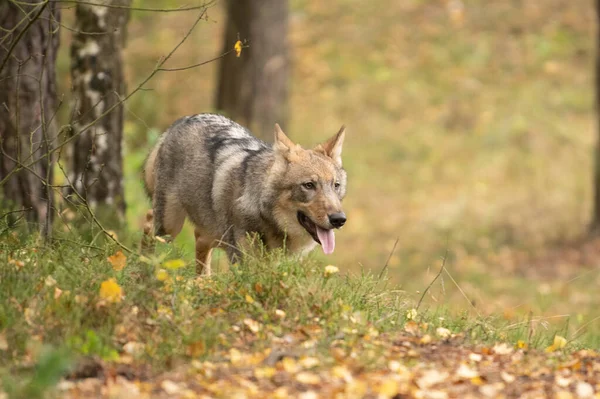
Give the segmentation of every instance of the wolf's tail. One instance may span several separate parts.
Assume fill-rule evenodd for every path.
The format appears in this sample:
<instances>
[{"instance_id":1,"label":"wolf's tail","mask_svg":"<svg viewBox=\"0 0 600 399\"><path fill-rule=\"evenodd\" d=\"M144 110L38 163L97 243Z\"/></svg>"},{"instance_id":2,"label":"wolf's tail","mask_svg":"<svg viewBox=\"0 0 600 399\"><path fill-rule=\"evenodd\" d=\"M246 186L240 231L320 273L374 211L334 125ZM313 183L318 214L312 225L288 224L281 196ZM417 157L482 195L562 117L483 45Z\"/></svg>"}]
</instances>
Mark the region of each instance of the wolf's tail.
<instances>
[{"instance_id":1,"label":"wolf's tail","mask_svg":"<svg viewBox=\"0 0 600 399\"><path fill-rule=\"evenodd\" d=\"M158 152L160 148L163 141L164 134L155 145L149 154L145 161L143 170L145 187L147 195L151 198L153 196L156 184L156 164Z\"/></svg>"}]
</instances>

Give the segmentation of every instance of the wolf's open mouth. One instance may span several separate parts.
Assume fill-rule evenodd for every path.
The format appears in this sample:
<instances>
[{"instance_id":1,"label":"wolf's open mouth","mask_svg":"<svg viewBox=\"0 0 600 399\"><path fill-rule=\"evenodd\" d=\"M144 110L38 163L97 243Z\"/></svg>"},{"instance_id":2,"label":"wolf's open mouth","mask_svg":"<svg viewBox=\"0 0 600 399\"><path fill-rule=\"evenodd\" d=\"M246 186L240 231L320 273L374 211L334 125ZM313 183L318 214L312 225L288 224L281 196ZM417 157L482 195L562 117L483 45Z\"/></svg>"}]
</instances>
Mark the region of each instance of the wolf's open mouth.
<instances>
[{"instance_id":1,"label":"wolf's open mouth","mask_svg":"<svg viewBox=\"0 0 600 399\"><path fill-rule=\"evenodd\" d=\"M333 253L335 245L335 237L333 229L326 229L322 228L316 224L306 215L302 212L298 210L297 217L299 222L312 237L315 241L321 245L325 254L329 254Z\"/></svg>"}]
</instances>

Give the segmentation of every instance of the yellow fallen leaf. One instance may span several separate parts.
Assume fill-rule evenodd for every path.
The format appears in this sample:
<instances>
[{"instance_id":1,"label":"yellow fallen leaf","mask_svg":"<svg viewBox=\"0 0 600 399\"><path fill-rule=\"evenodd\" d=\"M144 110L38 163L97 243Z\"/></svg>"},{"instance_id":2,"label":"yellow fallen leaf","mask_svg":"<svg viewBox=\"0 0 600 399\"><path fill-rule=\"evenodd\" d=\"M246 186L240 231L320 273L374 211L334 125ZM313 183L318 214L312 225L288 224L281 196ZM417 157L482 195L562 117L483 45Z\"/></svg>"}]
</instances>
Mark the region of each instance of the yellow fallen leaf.
<instances>
[{"instance_id":1,"label":"yellow fallen leaf","mask_svg":"<svg viewBox=\"0 0 600 399\"><path fill-rule=\"evenodd\" d=\"M409 320L415 320L418 314L418 312L415 308L408 310L406 313L406 319Z\"/></svg>"},{"instance_id":2,"label":"yellow fallen leaf","mask_svg":"<svg viewBox=\"0 0 600 399\"><path fill-rule=\"evenodd\" d=\"M242 359L242 355L240 351L234 348L231 348L229 352L230 361L232 365L234 365L239 364Z\"/></svg>"},{"instance_id":3,"label":"yellow fallen leaf","mask_svg":"<svg viewBox=\"0 0 600 399\"><path fill-rule=\"evenodd\" d=\"M449 329L442 327L438 327L436 330L436 335L444 339L448 338L451 336L451 332Z\"/></svg>"},{"instance_id":4,"label":"yellow fallen leaf","mask_svg":"<svg viewBox=\"0 0 600 399\"><path fill-rule=\"evenodd\" d=\"M298 370L298 366L296 362L293 358L289 357L285 357L281 360L281 364L284 370L289 373L294 373Z\"/></svg>"},{"instance_id":5,"label":"yellow fallen leaf","mask_svg":"<svg viewBox=\"0 0 600 399\"><path fill-rule=\"evenodd\" d=\"M309 357L304 357L299 360L299 363L303 368L308 369L318 366L320 363L319 359L313 357L307 356Z\"/></svg>"},{"instance_id":6,"label":"yellow fallen leaf","mask_svg":"<svg viewBox=\"0 0 600 399\"><path fill-rule=\"evenodd\" d=\"M165 269L175 270L185 266L185 262L181 259L177 259L173 260L170 260L163 263L163 267L167 268Z\"/></svg>"},{"instance_id":7,"label":"yellow fallen leaf","mask_svg":"<svg viewBox=\"0 0 600 399\"><path fill-rule=\"evenodd\" d=\"M253 298L250 295L246 294L245 297L246 302L251 304L255 302Z\"/></svg>"},{"instance_id":8,"label":"yellow fallen leaf","mask_svg":"<svg viewBox=\"0 0 600 399\"><path fill-rule=\"evenodd\" d=\"M388 379L382 383L376 390L377 393L379 393L380 397L391 398L398 394L398 382L392 379Z\"/></svg>"},{"instance_id":9,"label":"yellow fallen leaf","mask_svg":"<svg viewBox=\"0 0 600 399\"><path fill-rule=\"evenodd\" d=\"M276 373L276 369L272 367L259 367L261 368L257 368L254 370L254 374L257 379L265 378L269 378L273 377Z\"/></svg>"},{"instance_id":10,"label":"yellow fallen leaf","mask_svg":"<svg viewBox=\"0 0 600 399\"><path fill-rule=\"evenodd\" d=\"M118 251L113 255L109 256L107 259L108 261L112 266L115 271L120 271L126 266L126 262L127 258L123 253L122 251Z\"/></svg>"},{"instance_id":11,"label":"yellow fallen leaf","mask_svg":"<svg viewBox=\"0 0 600 399\"><path fill-rule=\"evenodd\" d=\"M280 319L284 319L286 316L286 312L280 309L276 309L275 312L275 316Z\"/></svg>"},{"instance_id":12,"label":"yellow fallen leaf","mask_svg":"<svg viewBox=\"0 0 600 399\"><path fill-rule=\"evenodd\" d=\"M251 332L255 333L259 332L261 328L261 324L253 319L247 318L243 320L244 325L246 325Z\"/></svg>"},{"instance_id":13,"label":"yellow fallen leaf","mask_svg":"<svg viewBox=\"0 0 600 399\"><path fill-rule=\"evenodd\" d=\"M163 269L158 269L155 274L156 278L160 281L166 281L169 277L169 275L167 271Z\"/></svg>"},{"instance_id":14,"label":"yellow fallen leaf","mask_svg":"<svg viewBox=\"0 0 600 399\"><path fill-rule=\"evenodd\" d=\"M114 278L109 278L111 279L106 280L101 283L100 290L99 294L101 299L111 302L116 303L121 302L122 298L122 288L118 284Z\"/></svg>"},{"instance_id":15,"label":"yellow fallen leaf","mask_svg":"<svg viewBox=\"0 0 600 399\"><path fill-rule=\"evenodd\" d=\"M296 375L296 380L301 383L305 384L314 385L321 383L321 379L317 374L309 372L301 372Z\"/></svg>"},{"instance_id":16,"label":"yellow fallen leaf","mask_svg":"<svg viewBox=\"0 0 600 399\"><path fill-rule=\"evenodd\" d=\"M424 345L428 344L432 342L432 339L430 335L428 334L427 334L423 336L419 341L420 344Z\"/></svg>"},{"instance_id":17,"label":"yellow fallen leaf","mask_svg":"<svg viewBox=\"0 0 600 399\"><path fill-rule=\"evenodd\" d=\"M548 353L556 351L556 350L564 348L566 345L567 341L564 337L557 335L554 337L554 341L553 344L546 348L544 351Z\"/></svg>"}]
</instances>

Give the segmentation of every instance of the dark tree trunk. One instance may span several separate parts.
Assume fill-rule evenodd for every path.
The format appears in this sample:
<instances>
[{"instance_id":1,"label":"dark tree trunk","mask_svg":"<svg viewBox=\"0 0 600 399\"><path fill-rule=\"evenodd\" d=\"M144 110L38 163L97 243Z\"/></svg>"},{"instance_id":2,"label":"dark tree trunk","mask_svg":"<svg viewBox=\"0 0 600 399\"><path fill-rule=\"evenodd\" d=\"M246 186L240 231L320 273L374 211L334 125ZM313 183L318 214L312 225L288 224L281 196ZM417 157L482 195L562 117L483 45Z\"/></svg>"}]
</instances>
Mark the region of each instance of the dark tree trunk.
<instances>
[{"instance_id":1,"label":"dark tree trunk","mask_svg":"<svg viewBox=\"0 0 600 399\"><path fill-rule=\"evenodd\" d=\"M44 236L48 237L51 230L53 194L52 156L48 151L55 144L56 128L54 117L57 109L55 65L59 42L59 32L60 9L57 3L42 3L37 0L26 0L15 3L4 0L0 2L0 89L0 186L2 190L2 201L4 205L24 210L29 221L38 223Z\"/></svg>"},{"instance_id":2,"label":"dark tree trunk","mask_svg":"<svg viewBox=\"0 0 600 399\"><path fill-rule=\"evenodd\" d=\"M593 233L600 233L600 0L596 0L596 11L597 20L596 27L597 31L596 46L595 84L597 129L598 134L595 152L594 187L593 210L593 217L591 225L591 229Z\"/></svg>"},{"instance_id":3,"label":"dark tree trunk","mask_svg":"<svg viewBox=\"0 0 600 399\"><path fill-rule=\"evenodd\" d=\"M243 50L239 59L233 53L221 59L216 100L216 108L251 129L258 136L271 141L275 122L284 125L287 121L287 108L289 61L287 38L288 26L288 2L284 0L228 0L226 4L228 18L225 33L224 52L230 50L238 39L248 39L250 47Z\"/></svg>"},{"instance_id":4,"label":"dark tree trunk","mask_svg":"<svg viewBox=\"0 0 600 399\"><path fill-rule=\"evenodd\" d=\"M126 91L122 61L122 50L125 44L126 26L130 11L126 8L116 8L79 4L76 7L76 27L71 48L71 73L74 96L73 115L74 120L72 133L76 136L69 150L71 165L69 180L79 195L93 207L103 204L114 206L121 217L125 213L125 203L123 189L122 145L124 113L123 106L119 105L106 115L102 115L120 101ZM109 0L108 5L130 6L130 0ZM92 123L91 127L83 129Z\"/></svg>"}]
</instances>

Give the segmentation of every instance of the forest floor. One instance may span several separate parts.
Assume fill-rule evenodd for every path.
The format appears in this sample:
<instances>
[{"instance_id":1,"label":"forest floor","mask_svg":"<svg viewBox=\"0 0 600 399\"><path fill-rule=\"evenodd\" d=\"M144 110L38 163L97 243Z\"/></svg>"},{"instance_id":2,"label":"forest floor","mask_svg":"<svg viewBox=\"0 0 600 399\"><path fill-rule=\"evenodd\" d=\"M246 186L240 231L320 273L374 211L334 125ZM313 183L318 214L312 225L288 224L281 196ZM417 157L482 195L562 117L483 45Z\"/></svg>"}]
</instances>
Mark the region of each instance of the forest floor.
<instances>
[{"instance_id":1,"label":"forest floor","mask_svg":"<svg viewBox=\"0 0 600 399\"><path fill-rule=\"evenodd\" d=\"M0 314L4 323L0 335L0 375L4 392L10 398L64 397L151 398L249 398L256 397L295 398L375 398L526 397L589 398L600 392L600 354L590 339L582 339L591 323L585 323L573 333L566 322L558 330L545 318L531 315L527 318L493 314L461 312L424 302L429 286L417 299L393 284L386 272L353 274L311 258L300 260L258 249L248 254L243 262L218 271L210 278L196 276L175 245L158 242L156 255L146 256L130 253L96 230L91 241L83 235L56 235L53 248L40 246L35 238L13 234L0 244L0 255L6 266L0 269Z\"/></svg>"}]
</instances>

